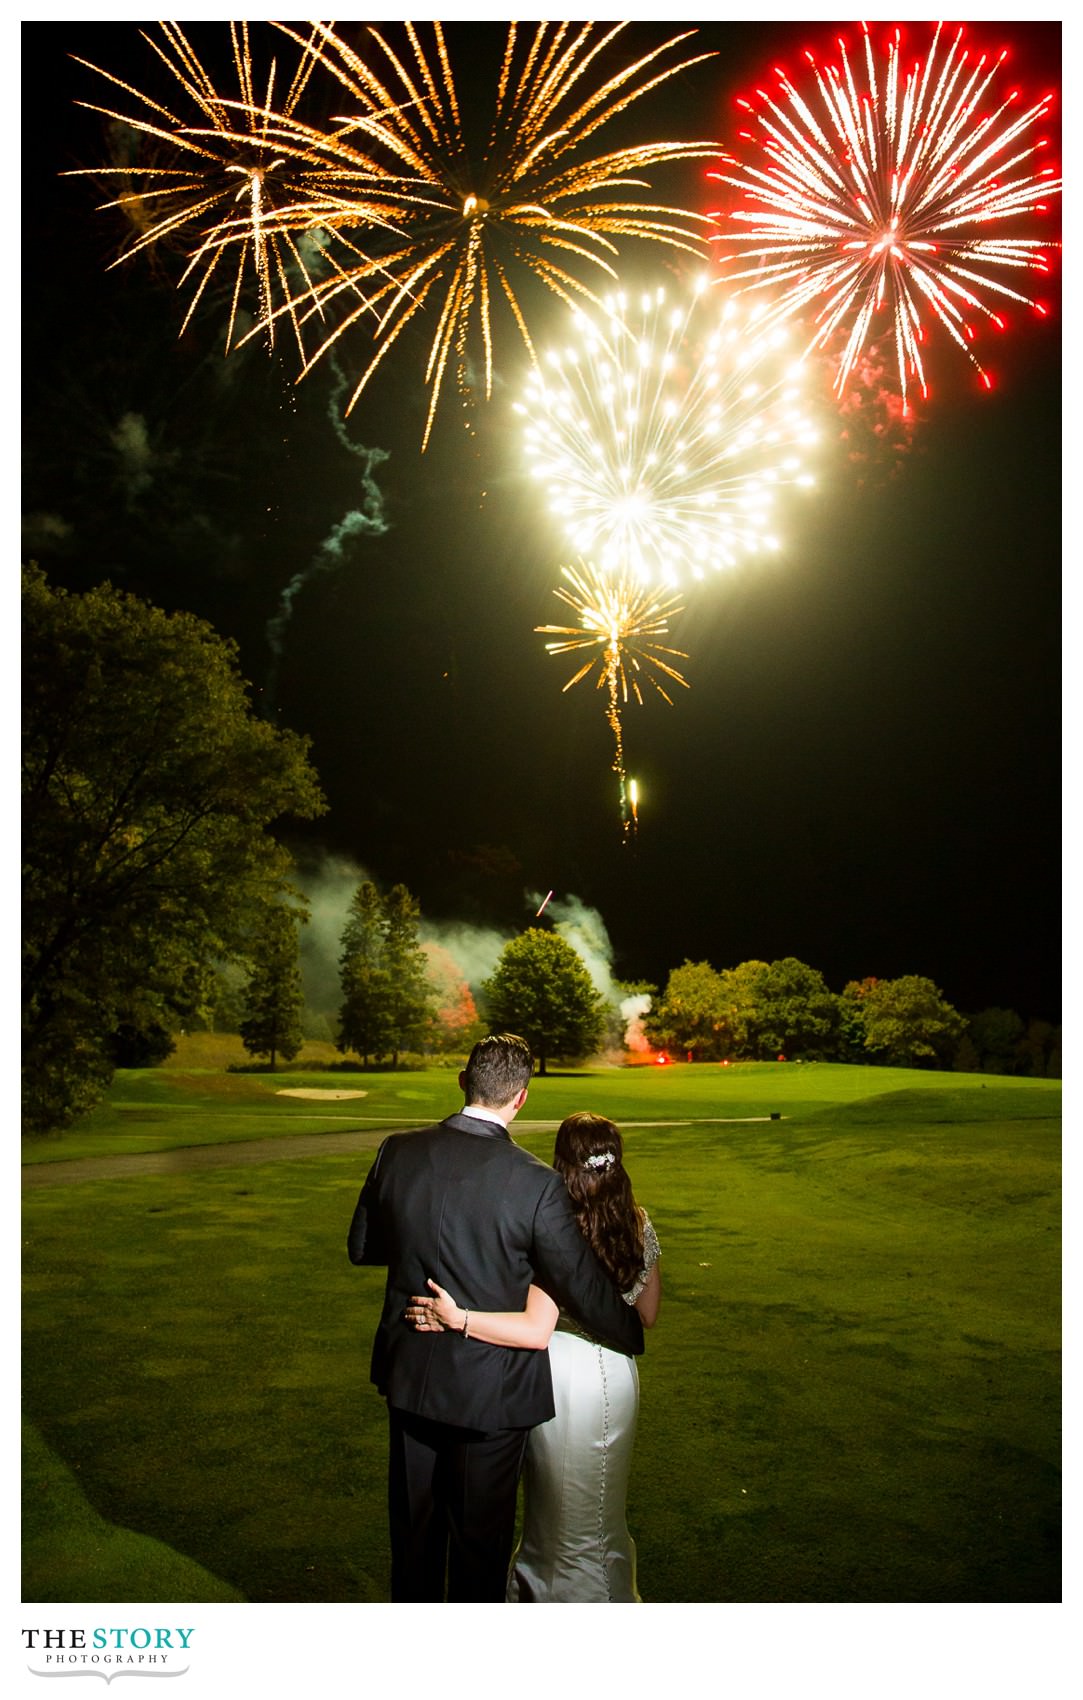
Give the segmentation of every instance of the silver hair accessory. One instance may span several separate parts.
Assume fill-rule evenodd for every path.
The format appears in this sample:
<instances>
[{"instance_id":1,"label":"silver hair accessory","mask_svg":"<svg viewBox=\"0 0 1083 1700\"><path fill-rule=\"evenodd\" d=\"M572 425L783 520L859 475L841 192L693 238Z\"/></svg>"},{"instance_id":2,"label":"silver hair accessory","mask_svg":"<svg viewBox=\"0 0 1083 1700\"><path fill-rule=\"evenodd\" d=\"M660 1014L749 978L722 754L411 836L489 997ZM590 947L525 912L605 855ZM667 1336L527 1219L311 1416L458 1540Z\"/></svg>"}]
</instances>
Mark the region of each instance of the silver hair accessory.
<instances>
[{"instance_id":1,"label":"silver hair accessory","mask_svg":"<svg viewBox=\"0 0 1083 1700\"><path fill-rule=\"evenodd\" d=\"M607 1169L615 1163L617 1157L611 1152L602 1152L592 1154L585 1159L584 1167L594 1170Z\"/></svg>"}]
</instances>

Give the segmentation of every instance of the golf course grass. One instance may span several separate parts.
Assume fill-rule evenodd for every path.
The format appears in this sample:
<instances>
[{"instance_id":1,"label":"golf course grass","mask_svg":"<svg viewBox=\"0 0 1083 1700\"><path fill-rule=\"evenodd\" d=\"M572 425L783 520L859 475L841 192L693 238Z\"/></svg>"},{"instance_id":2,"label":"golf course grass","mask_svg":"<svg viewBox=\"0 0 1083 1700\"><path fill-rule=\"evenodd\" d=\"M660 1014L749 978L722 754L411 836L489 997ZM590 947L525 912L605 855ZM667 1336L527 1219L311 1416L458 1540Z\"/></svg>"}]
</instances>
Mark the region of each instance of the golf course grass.
<instances>
[{"instance_id":1,"label":"golf course grass","mask_svg":"<svg viewBox=\"0 0 1083 1700\"><path fill-rule=\"evenodd\" d=\"M640 1365L642 1402L629 1507L645 1601L1052 1601L1060 1598L1060 1083L818 1064L586 1069L535 1081L514 1137L548 1158L557 1121L574 1107L608 1113L625 1129L627 1166L662 1242L663 1308ZM345 1230L373 1151L386 1130L424 1124L460 1106L454 1069L383 1075L341 1072L228 1073L178 1057L162 1068L118 1074L108 1101L67 1135L24 1147L24 1600L377 1601L387 1599L384 1406L368 1380L368 1354L382 1299L381 1272L349 1266ZM283 1097L284 1090L364 1092L352 1099Z\"/></svg>"}]
</instances>

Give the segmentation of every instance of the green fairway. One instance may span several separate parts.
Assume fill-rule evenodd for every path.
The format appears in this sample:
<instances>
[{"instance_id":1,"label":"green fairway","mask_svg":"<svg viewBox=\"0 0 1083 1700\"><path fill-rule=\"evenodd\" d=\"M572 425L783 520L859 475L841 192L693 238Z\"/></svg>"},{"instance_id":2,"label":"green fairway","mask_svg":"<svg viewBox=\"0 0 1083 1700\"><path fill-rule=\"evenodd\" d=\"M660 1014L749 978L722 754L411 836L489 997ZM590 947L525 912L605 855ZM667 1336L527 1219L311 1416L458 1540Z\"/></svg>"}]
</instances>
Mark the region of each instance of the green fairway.
<instances>
[{"instance_id":1,"label":"green fairway","mask_svg":"<svg viewBox=\"0 0 1083 1700\"><path fill-rule=\"evenodd\" d=\"M1059 1599L1059 1082L823 1065L682 1066L580 1071L535 1082L516 1139L548 1158L555 1124L570 1108L596 1108L626 1128L628 1169L662 1239L665 1302L641 1365L642 1405L629 1509L645 1601L1034 1601ZM339 1601L386 1599L385 1410L368 1381L368 1353L383 1294L380 1273L349 1266L343 1241L357 1192L382 1129L420 1124L459 1107L455 1073L237 1075L168 1067L119 1075L108 1103L68 1136L26 1148L38 1184L25 1192L24 1404L28 1433L24 1599ZM78 1181L56 1165L93 1154L130 1153L132 1173ZM281 1088L365 1091L361 1099L316 1101L276 1095ZM140 1174L137 1154L175 1150L171 1172ZM205 1144L228 1144L215 1168L186 1168ZM243 1142L290 1140L246 1162ZM331 1151L326 1134L355 1135L356 1150Z\"/></svg>"},{"instance_id":2,"label":"green fairway","mask_svg":"<svg viewBox=\"0 0 1083 1700\"><path fill-rule=\"evenodd\" d=\"M119 1072L107 1099L75 1127L58 1136L23 1140L23 1162L34 1163L333 1132L376 1132L427 1124L458 1106L455 1068L399 1072L309 1070L235 1072L186 1066L176 1058L163 1067ZM743 1063L730 1066L681 1064L559 1072L533 1081L521 1122L540 1120L555 1125L575 1108L599 1106L616 1121L793 1116L824 1107L876 1099L894 1090L950 1094L958 1102L987 1087L980 1076L914 1073L908 1070L822 1064ZM999 1077L988 1081L990 1089L1059 1104L1060 1083ZM312 1099L291 1095L311 1091Z\"/></svg>"}]
</instances>

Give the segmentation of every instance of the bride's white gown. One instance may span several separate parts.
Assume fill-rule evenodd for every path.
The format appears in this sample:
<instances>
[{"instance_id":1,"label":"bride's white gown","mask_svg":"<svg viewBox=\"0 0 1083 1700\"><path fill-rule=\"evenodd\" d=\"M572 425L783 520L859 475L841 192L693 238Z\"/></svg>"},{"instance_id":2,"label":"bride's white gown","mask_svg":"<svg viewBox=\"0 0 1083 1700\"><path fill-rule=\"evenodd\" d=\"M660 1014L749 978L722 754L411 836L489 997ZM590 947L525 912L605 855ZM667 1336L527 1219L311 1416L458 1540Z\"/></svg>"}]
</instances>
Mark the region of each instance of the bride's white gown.
<instances>
[{"instance_id":1,"label":"bride's white gown","mask_svg":"<svg viewBox=\"0 0 1083 1700\"><path fill-rule=\"evenodd\" d=\"M639 1381L635 1359L609 1349L584 1336L563 1314L549 1344L555 1407L555 1417L531 1430L524 1465L524 1525L521 1543L513 1559L507 1598L519 1602L637 1602L635 1545L627 1526L625 1507L639 1403ZM635 1286L623 1297L633 1304L659 1255L658 1239L648 1219L645 1223L643 1271Z\"/></svg>"}]
</instances>

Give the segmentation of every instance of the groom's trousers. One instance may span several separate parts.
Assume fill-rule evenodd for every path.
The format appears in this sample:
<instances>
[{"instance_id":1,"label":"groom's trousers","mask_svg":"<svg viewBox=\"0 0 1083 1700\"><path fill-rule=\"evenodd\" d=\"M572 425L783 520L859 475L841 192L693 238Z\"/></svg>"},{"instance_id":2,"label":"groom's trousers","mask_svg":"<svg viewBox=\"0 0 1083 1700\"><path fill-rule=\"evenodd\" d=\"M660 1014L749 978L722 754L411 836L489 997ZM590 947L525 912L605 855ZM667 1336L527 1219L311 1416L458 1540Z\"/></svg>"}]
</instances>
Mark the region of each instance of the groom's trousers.
<instances>
[{"instance_id":1,"label":"groom's trousers","mask_svg":"<svg viewBox=\"0 0 1083 1700\"><path fill-rule=\"evenodd\" d=\"M391 1593L392 1601L504 1602L513 1540L517 1489L529 1428L485 1432L461 1428L407 1413L390 1406L389 1500L392 1566Z\"/></svg>"}]
</instances>

